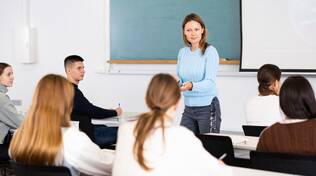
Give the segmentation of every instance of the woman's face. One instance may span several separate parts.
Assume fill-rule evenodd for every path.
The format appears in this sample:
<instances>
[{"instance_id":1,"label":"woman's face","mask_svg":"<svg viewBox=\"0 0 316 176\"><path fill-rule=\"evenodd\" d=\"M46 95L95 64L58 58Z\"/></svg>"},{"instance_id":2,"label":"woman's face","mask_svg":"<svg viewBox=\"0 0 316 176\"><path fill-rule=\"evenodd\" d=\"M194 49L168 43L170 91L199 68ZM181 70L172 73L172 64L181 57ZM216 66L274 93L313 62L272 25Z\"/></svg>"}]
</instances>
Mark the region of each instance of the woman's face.
<instances>
[{"instance_id":1,"label":"woman's face","mask_svg":"<svg viewBox=\"0 0 316 176\"><path fill-rule=\"evenodd\" d=\"M10 67L6 67L3 72L0 76L0 83L6 87L12 87L14 78L13 74L13 70L12 67L8 66Z\"/></svg>"},{"instance_id":2,"label":"woman's face","mask_svg":"<svg viewBox=\"0 0 316 176\"><path fill-rule=\"evenodd\" d=\"M204 31L204 30L200 24L201 23L199 23L195 21L190 21L186 23L184 27L184 34L186 38L191 44L191 46L198 47L199 47L199 42L201 41L202 35Z\"/></svg>"}]
</instances>

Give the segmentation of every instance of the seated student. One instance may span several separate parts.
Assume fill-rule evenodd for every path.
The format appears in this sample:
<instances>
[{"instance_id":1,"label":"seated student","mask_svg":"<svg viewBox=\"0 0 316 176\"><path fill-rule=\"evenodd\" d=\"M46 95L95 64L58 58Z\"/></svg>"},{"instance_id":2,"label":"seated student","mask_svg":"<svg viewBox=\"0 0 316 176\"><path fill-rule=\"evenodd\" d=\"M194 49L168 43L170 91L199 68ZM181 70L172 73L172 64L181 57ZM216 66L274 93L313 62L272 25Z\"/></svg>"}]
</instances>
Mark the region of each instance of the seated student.
<instances>
[{"instance_id":1,"label":"seated student","mask_svg":"<svg viewBox=\"0 0 316 176\"><path fill-rule=\"evenodd\" d=\"M89 101L83 94L78 87L79 82L82 81L85 73L83 61L85 60L79 56L75 55L67 56L64 61L64 65L68 81L70 81L73 85L75 90L74 103L73 108L72 115L81 115L86 116L89 118L106 118L116 116L122 115L122 109L119 107L115 109L104 109L96 106L89 102ZM93 133L94 133L95 142L100 146L110 145L116 143L117 133L117 127L108 127L104 125L94 125Z\"/></svg>"},{"instance_id":2,"label":"seated student","mask_svg":"<svg viewBox=\"0 0 316 176\"><path fill-rule=\"evenodd\" d=\"M259 92L259 95L254 97L247 103L246 110L246 123L250 125L269 126L274 123L282 120L283 119L279 104L279 96L278 98L279 92L281 72L277 66L270 64L264 64L259 70L257 74L257 79L259 84L258 88Z\"/></svg>"},{"instance_id":3,"label":"seated student","mask_svg":"<svg viewBox=\"0 0 316 176\"><path fill-rule=\"evenodd\" d=\"M8 91L8 87L12 87L14 78L13 76L13 72L12 68L9 64L5 63L0 63L0 144L3 144L5 136L8 134L9 129L14 129L18 128L21 123L23 118L22 114L19 114L13 103L10 99L8 95L6 94ZM1 158L6 158L10 159L7 153L7 149L6 147L6 151L1 152Z\"/></svg>"},{"instance_id":4,"label":"seated student","mask_svg":"<svg viewBox=\"0 0 316 176\"><path fill-rule=\"evenodd\" d=\"M274 152L282 153L303 154L316 154L316 119L315 121L316 113L316 102L314 93L312 88L308 80L301 76L289 76L284 82L281 88L280 93L280 104L281 108L285 115L285 119L281 122L276 123L269 127L264 130L260 136L258 145L257 146L257 151Z\"/></svg>"},{"instance_id":5,"label":"seated student","mask_svg":"<svg viewBox=\"0 0 316 176\"><path fill-rule=\"evenodd\" d=\"M71 127L70 116L72 109L74 92L73 85L63 77L58 75L50 74L43 77L39 82L36 88L31 106L26 118L19 129L15 132L9 149L11 158L18 162L31 165L54 165L58 166L63 165L70 168L72 175L79 175L80 172L90 175L110 175L114 158L113 154L109 153L100 149L97 145L93 143L85 133L79 131L77 128Z\"/></svg>"},{"instance_id":6,"label":"seated student","mask_svg":"<svg viewBox=\"0 0 316 176\"><path fill-rule=\"evenodd\" d=\"M146 97L147 105L151 111L140 115L137 121L123 123L119 128L118 137L118 142L116 148L116 157L113 168L113 176L140 175L158 175L160 176L179 175L183 176L188 175L210 176L208 175L231 175L231 169L220 162L212 156L203 148L202 144L191 131L184 127L177 125L172 125L175 118L175 113L181 96L177 81L171 75L165 74L157 74L152 79L147 90Z\"/></svg>"}]
</instances>

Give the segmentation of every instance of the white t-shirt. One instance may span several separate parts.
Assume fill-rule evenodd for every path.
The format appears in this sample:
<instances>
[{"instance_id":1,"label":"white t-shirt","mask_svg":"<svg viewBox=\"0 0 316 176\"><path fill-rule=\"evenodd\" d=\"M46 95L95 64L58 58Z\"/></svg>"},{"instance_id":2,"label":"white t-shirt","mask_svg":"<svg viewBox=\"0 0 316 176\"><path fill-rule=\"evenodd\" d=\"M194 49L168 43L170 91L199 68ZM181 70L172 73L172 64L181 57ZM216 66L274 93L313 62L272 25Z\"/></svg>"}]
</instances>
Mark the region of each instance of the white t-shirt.
<instances>
[{"instance_id":1,"label":"white t-shirt","mask_svg":"<svg viewBox=\"0 0 316 176\"><path fill-rule=\"evenodd\" d=\"M282 120L283 120L283 115L280 108L279 101L279 96L273 95L269 95L267 96L258 96L254 97L247 103L246 112L246 120L247 124L252 125L269 126L273 124Z\"/></svg>"},{"instance_id":2,"label":"white t-shirt","mask_svg":"<svg viewBox=\"0 0 316 176\"><path fill-rule=\"evenodd\" d=\"M96 176L111 175L111 172L114 159L114 154L115 153L100 149L96 144L94 144L86 134L73 127L68 128L62 128L63 134L63 151L61 152L63 161L63 165L69 168L74 176L79 175L80 172L83 173Z\"/></svg>"},{"instance_id":3,"label":"white t-shirt","mask_svg":"<svg viewBox=\"0 0 316 176\"><path fill-rule=\"evenodd\" d=\"M153 168L152 172L143 170L134 157L133 151L133 147L135 139L133 132L136 122L129 122L121 125L118 134L118 140L116 148L116 156L113 168L113 176L124 176L128 175L143 176L169 176L174 175L189 176L196 175L203 176L222 175L228 176L232 175L231 168L219 163L217 159L212 156L204 149L200 140L196 138L192 132L185 128L180 126L175 126L169 125L165 130L165 143L163 141L161 128L157 128L146 140L144 148L144 155L149 167Z\"/></svg>"}]
</instances>

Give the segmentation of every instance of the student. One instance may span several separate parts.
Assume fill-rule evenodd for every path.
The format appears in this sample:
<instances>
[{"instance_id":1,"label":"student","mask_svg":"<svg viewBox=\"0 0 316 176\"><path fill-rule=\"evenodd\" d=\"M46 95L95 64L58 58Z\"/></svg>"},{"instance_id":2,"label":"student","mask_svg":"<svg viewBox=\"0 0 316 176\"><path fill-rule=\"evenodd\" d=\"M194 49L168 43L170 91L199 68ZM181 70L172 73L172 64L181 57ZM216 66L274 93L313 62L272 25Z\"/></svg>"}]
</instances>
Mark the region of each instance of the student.
<instances>
[{"instance_id":1,"label":"student","mask_svg":"<svg viewBox=\"0 0 316 176\"><path fill-rule=\"evenodd\" d=\"M64 61L64 65L67 78L73 85L75 90L74 103L72 115L81 115L86 116L90 118L106 118L116 116L122 115L122 109L119 107L115 109L104 109L96 106L89 102L89 101L83 94L78 87L79 82L82 81L85 73L83 61L85 60L79 56L75 55L71 55L66 57ZM117 127L108 127L104 125L94 125L94 129L93 129L95 141L99 146L103 146L112 144L116 143L117 133Z\"/></svg>"},{"instance_id":2,"label":"student","mask_svg":"<svg viewBox=\"0 0 316 176\"><path fill-rule=\"evenodd\" d=\"M90 175L110 175L112 164L114 159L113 154L103 151L95 144L91 141L87 135L79 131L78 129L71 127L70 116L72 110L74 91L72 84L67 81L64 77L57 75L50 74L43 77L39 82L36 88L31 106L26 118L19 129L14 134L10 147L10 155L12 159L18 162L30 165L54 165L58 166L63 165L69 167L74 176L79 175L80 172Z\"/></svg>"},{"instance_id":3,"label":"student","mask_svg":"<svg viewBox=\"0 0 316 176\"><path fill-rule=\"evenodd\" d=\"M259 84L258 88L259 92L259 95L254 97L247 103L246 110L246 120L247 124L254 125L265 126L269 126L273 124L282 120L283 119L279 104L279 95L281 71L276 65L270 64L266 64L261 66L257 74L257 80Z\"/></svg>"},{"instance_id":4,"label":"student","mask_svg":"<svg viewBox=\"0 0 316 176\"><path fill-rule=\"evenodd\" d=\"M14 129L18 128L22 121L23 117L22 115L18 113L13 103L7 94L8 90L8 87L12 87L14 78L13 74L13 70L11 66L9 64L5 63L0 63L0 144L3 144L5 136L8 134L9 129Z\"/></svg>"},{"instance_id":5,"label":"student","mask_svg":"<svg viewBox=\"0 0 316 176\"><path fill-rule=\"evenodd\" d=\"M286 117L282 122L278 122L264 130L260 136L259 141L257 148L258 151L272 152L285 153L302 154L307 155L316 155L316 119L315 121L316 113L316 102L314 93L312 88L308 80L301 76L289 76L284 82L281 88L280 93L280 106Z\"/></svg>"},{"instance_id":6,"label":"student","mask_svg":"<svg viewBox=\"0 0 316 176\"><path fill-rule=\"evenodd\" d=\"M216 84L216 77L219 64L219 56L215 48L207 43L207 30L205 25L201 18L193 13L186 16L182 24L183 34L183 39L187 47L180 49L178 56L177 74L179 78L180 89L183 91L185 108L182 116L181 125L186 127L195 133L205 133L214 132L218 133L220 131L221 117L220 105L217 97Z\"/></svg>"},{"instance_id":7,"label":"student","mask_svg":"<svg viewBox=\"0 0 316 176\"><path fill-rule=\"evenodd\" d=\"M146 103L150 111L141 115L137 121L123 123L119 128L118 141L116 149L116 157L113 168L113 176L140 175L157 175L161 176L178 175L184 176L189 175L209 176L210 175L231 175L231 169L221 163L215 158L208 153L203 147L199 139L197 139L193 133L186 128L177 125L173 125L172 121L174 120L176 111L180 98L180 92L177 81L171 75L165 74L157 74L152 79L147 90L146 97Z\"/></svg>"}]
</instances>

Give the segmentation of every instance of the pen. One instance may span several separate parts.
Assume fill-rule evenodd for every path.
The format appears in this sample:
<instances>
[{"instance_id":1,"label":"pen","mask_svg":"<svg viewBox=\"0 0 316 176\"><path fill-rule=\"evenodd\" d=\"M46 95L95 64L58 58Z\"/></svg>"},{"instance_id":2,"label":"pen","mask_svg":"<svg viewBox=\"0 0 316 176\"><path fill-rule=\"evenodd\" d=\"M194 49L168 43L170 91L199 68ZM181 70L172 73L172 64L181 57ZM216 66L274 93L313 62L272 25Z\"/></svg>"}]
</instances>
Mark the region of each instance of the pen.
<instances>
[{"instance_id":1,"label":"pen","mask_svg":"<svg viewBox=\"0 0 316 176\"><path fill-rule=\"evenodd\" d=\"M118 103L118 107L120 107L120 103Z\"/></svg>"},{"instance_id":2,"label":"pen","mask_svg":"<svg viewBox=\"0 0 316 176\"><path fill-rule=\"evenodd\" d=\"M222 160L228 155L225 153L219 157L218 160Z\"/></svg>"}]
</instances>

